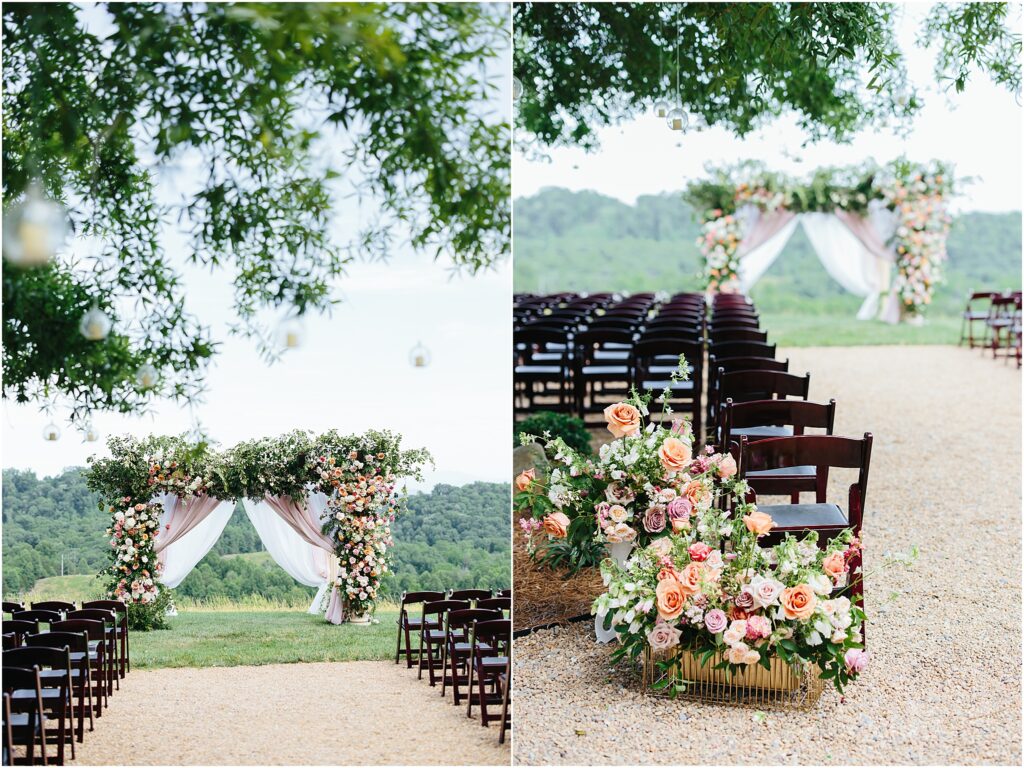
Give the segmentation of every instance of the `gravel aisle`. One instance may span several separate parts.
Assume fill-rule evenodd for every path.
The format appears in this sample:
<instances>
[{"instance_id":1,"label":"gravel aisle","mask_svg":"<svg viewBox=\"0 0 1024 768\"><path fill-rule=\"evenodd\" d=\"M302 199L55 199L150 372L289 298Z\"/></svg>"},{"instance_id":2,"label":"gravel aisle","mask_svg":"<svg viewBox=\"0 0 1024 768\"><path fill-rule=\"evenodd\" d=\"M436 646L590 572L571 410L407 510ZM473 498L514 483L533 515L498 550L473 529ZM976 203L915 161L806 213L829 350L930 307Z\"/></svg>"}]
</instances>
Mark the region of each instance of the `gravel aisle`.
<instances>
[{"instance_id":1,"label":"gravel aisle","mask_svg":"<svg viewBox=\"0 0 1024 768\"><path fill-rule=\"evenodd\" d=\"M610 648L597 646L586 626L538 633L516 642L516 761L521 764L679 763L684 764L1021 764L1021 533L1020 372L973 351L946 347L867 347L782 350L793 372L811 371L811 399L838 400L836 434L857 435L870 430L875 437L865 519L868 571L879 554L920 547L920 559L912 570L886 570L867 582L871 666L843 700L828 690L812 713L770 711L763 719L748 709L700 705L645 696L623 685L624 679L606 663Z\"/></svg>"},{"instance_id":2,"label":"gravel aisle","mask_svg":"<svg viewBox=\"0 0 1024 768\"><path fill-rule=\"evenodd\" d=\"M457 709L424 681L417 681L415 671L386 662L349 662L264 665L259 667L142 670L130 673L92 734L87 732L75 765L271 765L392 764L417 765L458 764L509 765L510 747L498 745L498 724L483 729L478 719L466 719L464 705Z\"/></svg>"}]
</instances>

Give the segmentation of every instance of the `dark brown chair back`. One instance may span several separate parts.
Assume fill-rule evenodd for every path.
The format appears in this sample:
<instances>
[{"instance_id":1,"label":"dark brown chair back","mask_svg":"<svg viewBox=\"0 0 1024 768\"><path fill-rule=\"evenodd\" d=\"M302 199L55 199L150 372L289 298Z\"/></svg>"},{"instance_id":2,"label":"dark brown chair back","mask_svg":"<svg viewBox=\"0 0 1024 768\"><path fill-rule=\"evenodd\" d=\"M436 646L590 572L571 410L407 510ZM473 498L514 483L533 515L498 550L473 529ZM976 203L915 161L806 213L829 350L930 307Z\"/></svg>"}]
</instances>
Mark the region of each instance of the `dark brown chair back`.
<instances>
[{"instance_id":1,"label":"dark brown chair back","mask_svg":"<svg viewBox=\"0 0 1024 768\"><path fill-rule=\"evenodd\" d=\"M476 605L476 608L486 610L498 610L504 612L511 610L511 597L495 597L490 599L479 600Z\"/></svg>"},{"instance_id":2,"label":"dark brown chair back","mask_svg":"<svg viewBox=\"0 0 1024 768\"><path fill-rule=\"evenodd\" d=\"M25 610L24 606L22 603L10 601L3 601L2 606L2 613L12 613Z\"/></svg>"},{"instance_id":3,"label":"dark brown chair back","mask_svg":"<svg viewBox=\"0 0 1024 768\"><path fill-rule=\"evenodd\" d=\"M39 625L37 621L31 620L11 619L2 621L2 631L4 634L13 633L22 638L30 634L35 634L39 632Z\"/></svg>"},{"instance_id":4,"label":"dark brown chair back","mask_svg":"<svg viewBox=\"0 0 1024 768\"><path fill-rule=\"evenodd\" d=\"M40 602L31 602L31 610L46 610L58 612L76 611L76 606L73 602L59 601L42 601Z\"/></svg>"},{"instance_id":5,"label":"dark brown chair back","mask_svg":"<svg viewBox=\"0 0 1024 768\"><path fill-rule=\"evenodd\" d=\"M452 590L448 595L447 600L466 600L471 601L490 598L492 595L491 591L486 589L462 589L458 590Z\"/></svg>"},{"instance_id":6,"label":"dark brown chair back","mask_svg":"<svg viewBox=\"0 0 1024 768\"><path fill-rule=\"evenodd\" d=\"M102 641L106 639L105 629L106 625L103 620L96 620L90 619L77 618L52 623L50 628L52 632L76 632L85 633L89 640L98 640Z\"/></svg>"},{"instance_id":7,"label":"dark brown chair back","mask_svg":"<svg viewBox=\"0 0 1024 768\"><path fill-rule=\"evenodd\" d=\"M63 620L62 614L54 611L40 610L29 610L27 611L22 611L12 614L14 619L22 621L32 621L50 624Z\"/></svg>"},{"instance_id":8,"label":"dark brown chair back","mask_svg":"<svg viewBox=\"0 0 1024 768\"><path fill-rule=\"evenodd\" d=\"M761 357L774 358L776 353L776 345L762 342L748 341L737 341L733 342L712 343L709 348L709 353L720 359L728 357Z\"/></svg>"},{"instance_id":9,"label":"dark brown chair back","mask_svg":"<svg viewBox=\"0 0 1024 768\"><path fill-rule=\"evenodd\" d=\"M738 458L738 440L732 437L732 430L752 427L769 426L787 426L792 428L794 435L804 435L806 429L824 429L826 435L833 435L836 402L833 398L826 404L795 400L760 400L736 403L728 397L723 407L722 451L729 450ZM748 442L755 442L760 438L748 436Z\"/></svg>"}]
</instances>

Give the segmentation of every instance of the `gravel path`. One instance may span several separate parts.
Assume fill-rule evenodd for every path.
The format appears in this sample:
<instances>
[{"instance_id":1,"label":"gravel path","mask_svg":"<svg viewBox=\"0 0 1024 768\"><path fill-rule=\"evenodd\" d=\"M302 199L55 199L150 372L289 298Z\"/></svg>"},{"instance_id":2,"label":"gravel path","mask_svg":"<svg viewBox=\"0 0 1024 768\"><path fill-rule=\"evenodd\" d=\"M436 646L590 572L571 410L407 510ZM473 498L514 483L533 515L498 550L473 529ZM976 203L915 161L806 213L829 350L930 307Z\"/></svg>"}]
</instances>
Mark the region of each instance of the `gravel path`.
<instances>
[{"instance_id":1,"label":"gravel path","mask_svg":"<svg viewBox=\"0 0 1024 768\"><path fill-rule=\"evenodd\" d=\"M1021 445L1021 378L1017 369L981 357L978 351L945 347L869 347L783 349L793 372L811 371L811 399L837 398L837 434L858 435L871 430L875 438L865 518L868 572L879 554L920 547L920 561L910 570L886 570L869 579L867 587L871 665L843 700L828 690L813 712L754 712L749 709L702 705L643 696L607 663L610 647L597 646L586 626L543 632L516 641L516 762L522 764L680 763L685 764L1021 764Z\"/></svg>"},{"instance_id":2,"label":"gravel path","mask_svg":"<svg viewBox=\"0 0 1024 768\"><path fill-rule=\"evenodd\" d=\"M285 664L249 667L141 670L130 673L91 734L87 732L75 765L336 765L371 764L430 765L446 764L509 765L510 746L497 744L498 724L483 729L478 719L467 720L464 705L457 709L411 670L385 662Z\"/></svg>"}]
</instances>

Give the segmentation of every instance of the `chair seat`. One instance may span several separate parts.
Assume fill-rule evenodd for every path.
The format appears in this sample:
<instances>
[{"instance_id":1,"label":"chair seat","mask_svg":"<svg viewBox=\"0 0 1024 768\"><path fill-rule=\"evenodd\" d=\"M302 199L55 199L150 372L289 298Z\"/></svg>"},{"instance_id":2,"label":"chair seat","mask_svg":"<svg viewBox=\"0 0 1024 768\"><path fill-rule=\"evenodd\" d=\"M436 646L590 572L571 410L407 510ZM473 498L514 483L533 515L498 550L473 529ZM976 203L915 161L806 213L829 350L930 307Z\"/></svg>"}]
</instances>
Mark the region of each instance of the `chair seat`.
<instances>
[{"instance_id":1,"label":"chair seat","mask_svg":"<svg viewBox=\"0 0 1024 768\"><path fill-rule=\"evenodd\" d=\"M429 630L427 634L431 640L435 640L439 642L444 641L446 637L446 634L444 630L439 629L437 630ZM464 630L451 630L451 636L457 638L464 638L465 636Z\"/></svg>"},{"instance_id":2,"label":"chair seat","mask_svg":"<svg viewBox=\"0 0 1024 768\"><path fill-rule=\"evenodd\" d=\"M582 367L582 371L583 375L592 377L603 376L611 376L628 377L629 373L629 366L603 365L590 365Z\"/></svg>"},{"instance_id":3,"label":"chair seat","mask_svg":"<svg viewBox=\"0 0 1024 768\"><path fill-rule=\"evenodd\" d=\"M988 319L988 312L970 311L965 311L962 316L967 319L974 320Z\"/></svg>"},{"instance_id":4,"label":"chair seat","mask_svg":"<svg viewBox=\"0 0 1024 768\"><path fill-rule=\"evenodd\" d=\"M32 700L36 698L36 691L33 689L15 689L12 694L12 699L19 700ZM55 699L60 700L62 692L60 688L42 688L41 691L43 701Z\"/></svg>"},{"instance_id":5,"label":"chair seat","mask_svg":"<svg viewBox=\"0 0 1024 768\"><path fill-rule=\"evenodd\" d=\"M40 679L58 680L67 677L67 670L61 669L45 669L40 671ZM76 668L71 668L71 677L75 678L80 676L80 670Z\"/></svg>"},{"instance_id":6,"label":"chair seat","mask_svg":"<svg viewBox=\"0 0 1024 768\"><path fill-rule=\"evenodd\" d=\"M419 629L424 626L422 619L412 618L407 618L404 626L406 626L410 629ZM427 628L436 628L439 626L437 622L427 622Z\"/></svg>"},{"instance_id":7,"label":"chair seat","mask_svg":"<svg viewBox=\"0 0 1024 768\"><path fill-rule=\"evenodd\" d=\"M467 642L458 642L454 644L454 648L457 652L468 653L472 650L472 644ZM485 651L491 650L491 647L485 643L481 642L476 645L478 650Z\"/></svg>"},{"instance_id":8,"label":"chair seat","mask_svg":"<svg viewBox=\"0 0 1024 768\"><path fill-rule=\"evenodd\" d=\"M770 477L774 478L787 477L808 477L812 478L816 477L816 467L809 465L798 466L752 471L746 473L747 479L754 480L760 477Z\"/></svg>"},{"instance_id":9,"label":"chair seat","mask_svg":"<svg viewBox=\"0 0 1024 768\"><path fill-rule=\"evenodd\" d=\"M670 378L665 380L645 380L641 382L641 388L645 391L650 390L659 394L667 388L671 388L674 393L681 390L693 390L695 382L693 380L673 382Z\"/></svg>"},{"instance_id":10,"label":"chair seat","mask_svg":"<svg viewBox=\"0 0 1024 768\"><path fill-rule=\"evenodd\" d=\"M767 514L774 520L776 527L789 529L846 527L848 523L847 517L837 505L829 503L819 504L815 503L801 504L758 505L758 510Z\"/></svg>"},{"instance_id":11,"label":"chair seat","mask_svg":"<svg viewBox=\"0 0 1024 768\"><path fill-rule=\"evenodd\" d=\"M548 352L546 353L534 353L531 358L534 361L540 363L560 362L566 360L566 354L557 352Z\"/></svg>"},{"instance_id":12,"label":"chair seat","mask_svg":"<svg viewBox=\"0 0 1024 768\"><path fill-rule=\"evenodd\" d=\"M740 436L763 438L778 437L788 437L793 435L792 428L784 426L754 426L756 427L736 428L731 430L731 435L737 442Z\"/></svg>"},{"instance_id":13,"label":"chair seat","mask_svg":"<svg viewBox=\"0 0 1024 768\"><path fill-rule=\"evenodd\" d=\"M520 365L515 367L515 374L520 376L537 375L560 375L564 372L562 366Z\"/></svg>"},{"instance_id":14,"label":"chair seat","mask_svg":"<svg viewBox=\"0 0 1024 768\"><path fill-rule=\"evenodd\" d=\"M630 356L630 352L626 351L605 351L599 350L594 353L594 359L602 361L627 361Z\"/></svg>"},{"instance_id":15,"label":"chair seat","mask_svg":"<svg viewBox=\"0 0 1024 768\"><path fill-rule=\"evenodd\" d=\"M485 669L504 670L508 663L508 656L492 656L481 659L481 666Z\"/></svg>"}]
</instances>

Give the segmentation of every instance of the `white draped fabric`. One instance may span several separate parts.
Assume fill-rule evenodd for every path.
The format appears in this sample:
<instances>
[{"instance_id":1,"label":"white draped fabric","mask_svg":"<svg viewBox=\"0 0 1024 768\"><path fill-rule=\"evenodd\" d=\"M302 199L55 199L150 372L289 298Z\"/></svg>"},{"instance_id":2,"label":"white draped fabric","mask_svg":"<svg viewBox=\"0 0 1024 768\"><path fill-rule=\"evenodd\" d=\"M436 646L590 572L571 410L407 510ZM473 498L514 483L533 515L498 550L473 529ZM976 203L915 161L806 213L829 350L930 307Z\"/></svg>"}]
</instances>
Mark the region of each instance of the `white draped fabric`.
<instances>
[{"instance_id":1,"label":"white draped fabric","mask_svg":"<svg viewBox=\"0 0 1024 768\"><path fill-rule=\"evenodd\" d=\"M204 513L198 521L192 520L192 525L186 533L168 543L164 543L159 555L164 567L159 581L168 588L176 588L210 550L222 534L234 510L234 502L224 502L206 497L197 497L184 501L173 494L163 494L153 500L163 505L164 510L161 520L161 535L166 532L169 524L173 527L175 518L179 516L184 506L190 509L192 504L202 504Z\"/></svg>"},{"instance_id":2,"label":"white draped fabric","mask_svg":"<svg viewBox=\"0 0 1024 768\"><path fill-rule=\"evenodd\" d=\"M879 201L872 201L865 217L838 210L834 213L805 213L798 216L785 211L775 211L763 214L751 207L744 208L740 217L746 224L746 232L737 252L740 258L740 288L745 293L749 291L777 259L792 235L798 223L802 225L814 250L828 273L847 291L865 299L857 314L858 319L869 319L879 315L888 323L899 322L899 308L894 289L890 290L890 272L897 255L888 244L896 230L896 216ZM879 312L880 298L888 290L886 306Z\"/></svg>"},{"instance_id":3,"label":"white draped fabric","mask_svg":"<svg viewBox=\"0 0 1024 768\"><path fill-rule=\"evenodd\" d=\"M275 511L264 501L244 499L245 511L269 554L280 567L299 583L319 589L308 611L313 614L321 613L324 595L333 581L330 564L331 557L321 548L311 544L302 537ZM316 494L323 497L322 504L326 508L326 495ZM311 505L320 506L310 498Z\"/></svg>"}]
</instances>

